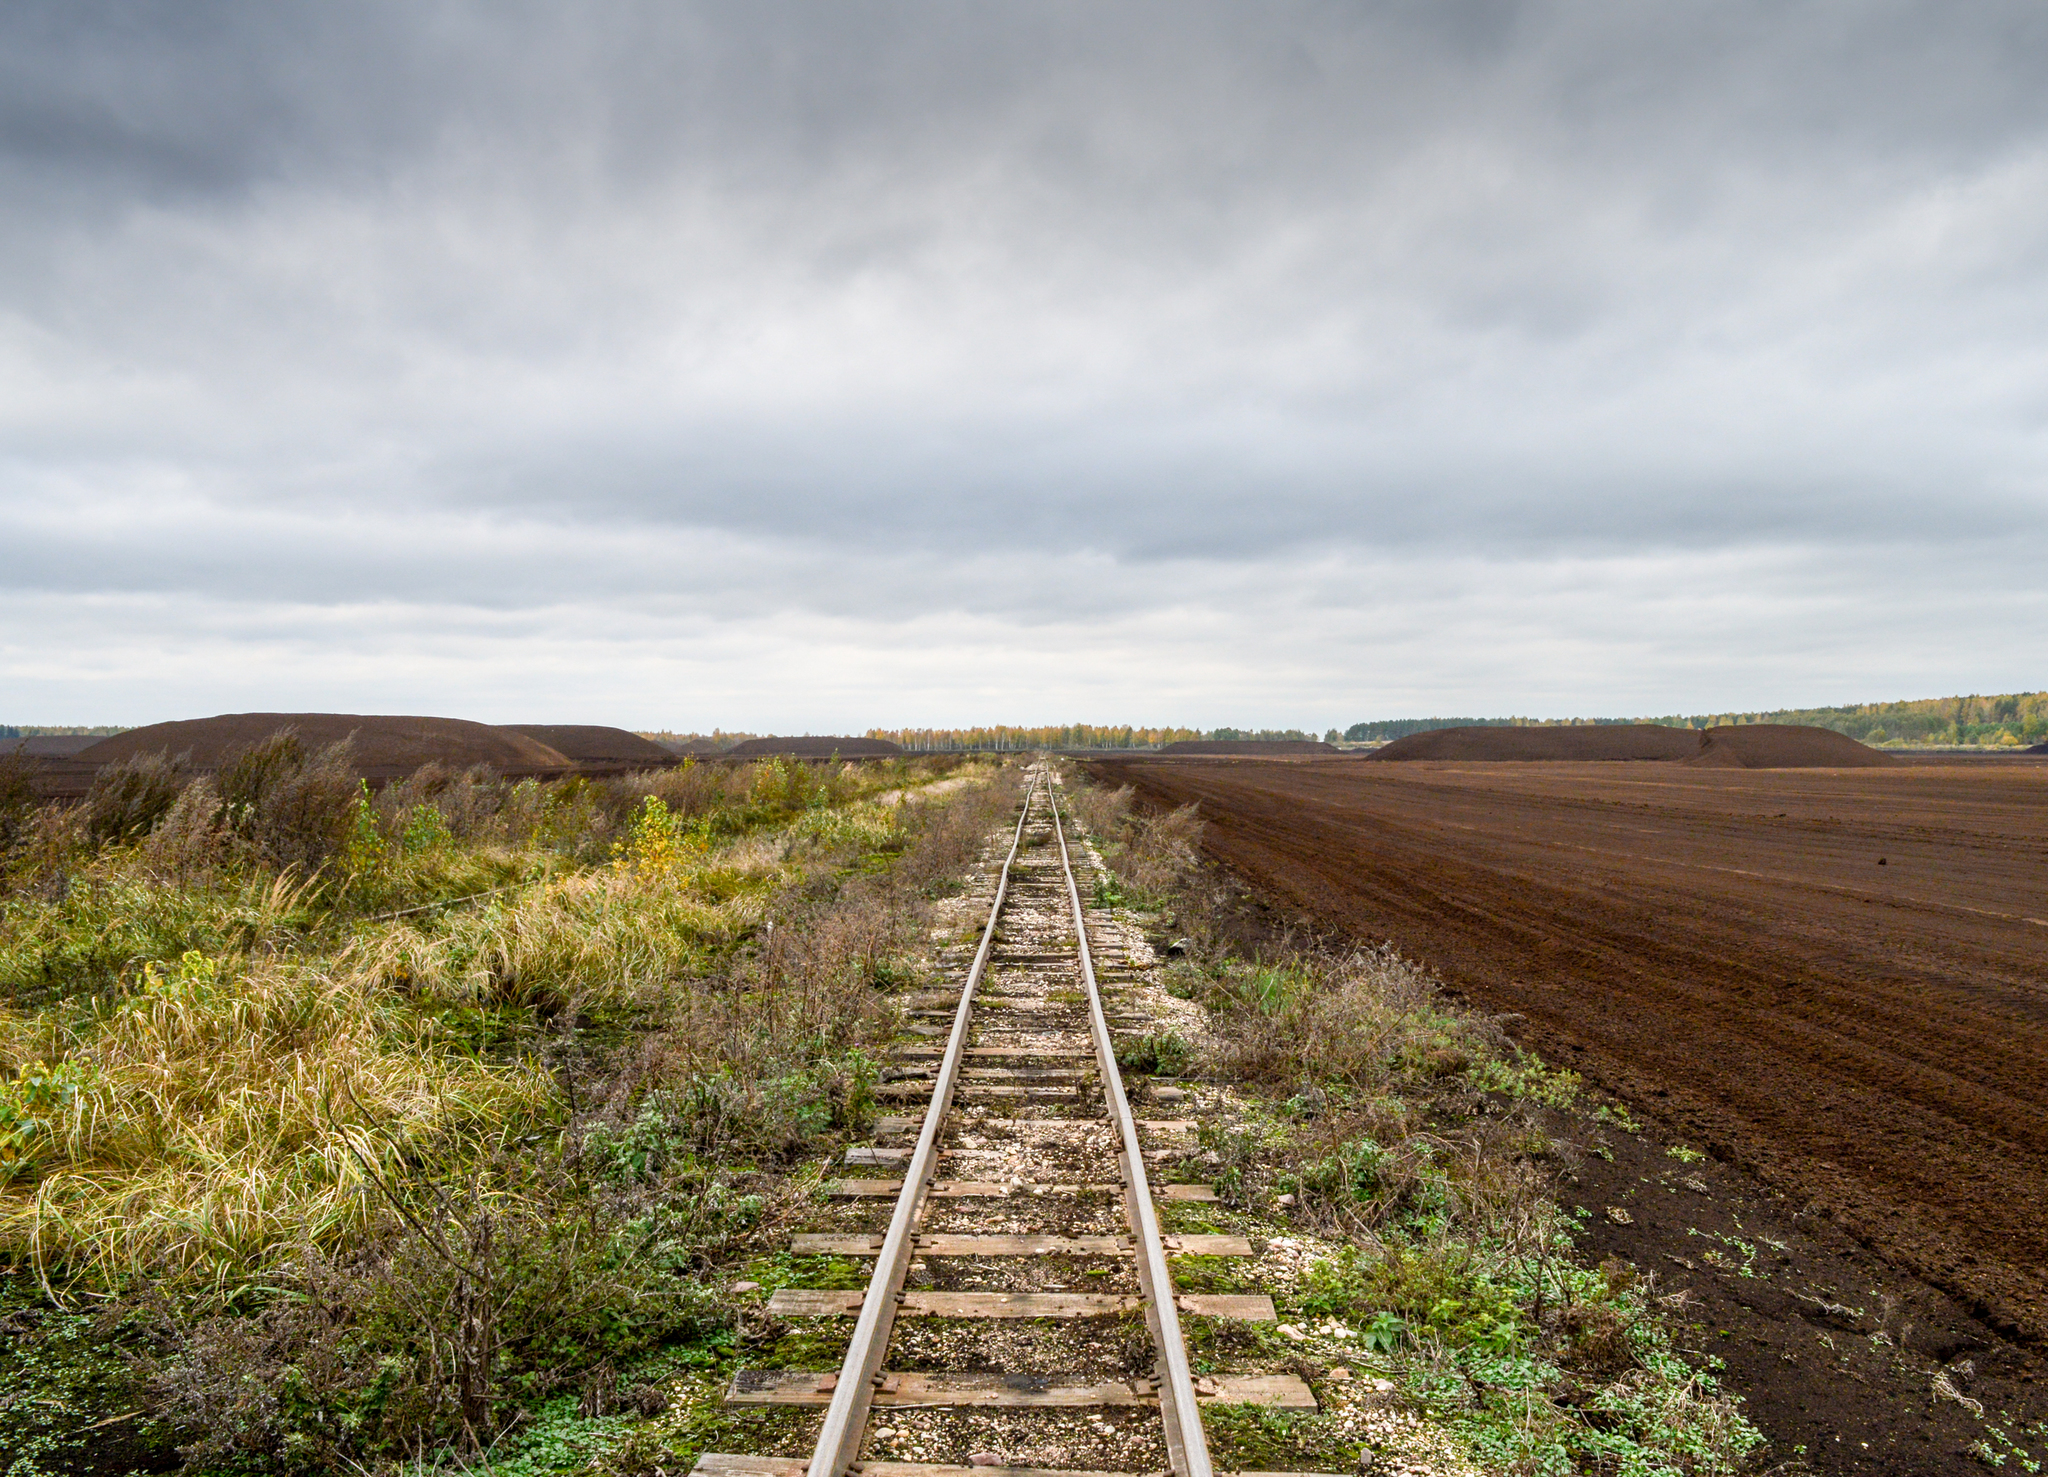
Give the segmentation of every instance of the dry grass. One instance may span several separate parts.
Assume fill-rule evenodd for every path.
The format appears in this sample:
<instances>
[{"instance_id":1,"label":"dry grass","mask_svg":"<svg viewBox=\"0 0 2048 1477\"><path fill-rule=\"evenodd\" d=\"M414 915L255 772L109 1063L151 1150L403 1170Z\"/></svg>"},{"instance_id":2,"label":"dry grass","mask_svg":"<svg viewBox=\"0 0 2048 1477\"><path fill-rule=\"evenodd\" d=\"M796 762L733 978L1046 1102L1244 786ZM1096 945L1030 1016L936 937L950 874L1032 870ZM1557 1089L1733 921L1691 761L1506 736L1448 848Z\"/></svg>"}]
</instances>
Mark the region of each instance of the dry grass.
<instances>
[{"instance_id":1,"label":"dry grass","mask_svg":"<svg viewBox=\"0 0 2048 1477\"><path fill-rule=\"evenodd\" d=\"M371 927L346 949L337 966L368 991L413 994L444 1004L526 1006L552 1016L574 1001L588 1007L651 1005L667 990L707 963L715 951L738 940L760 921L765 903L764 887L735 885L767 880L739 869L683 875L610 867L545 882L523 893L451 915L436 926L424 927L405 921Z\"/></svg>"},{"instance_id":2,"label":"dry grass","mask_svg":"<svg viewBox=\"0 0 2048 1477\"><path fill-rule=\"evenodd\" d=\"M40 1172L0 1194L0 1246L43 1272L113 1284L135 1273L179 1271L223 1283L306 1239L322 1240L362 1223L372 1210L363 1168L350 1142L390 1174L405 1160L452 1151L453 1141L495 1142L542 1108L550 1084L530 1066L491 1067L433 1040L427 1020L326 971L270 959L236 972L195 953L177 966L151 969L126 997L61 1017L0 1014L0 1059L17 1085L41 1063L61 1063L62 1096L38 1150Z\"/></svg>"},{"instance_id":3,"label":"dry grass","mask_svg":"<svg viewBox=\"0 0 2048 1477\"><path fill-rule=\"evenodd\" d=\"M1107 790L1075 780L1070 774L1063 797L1118 879L1123 895L1130 900L1155 906L1164 904L1199 876L1202 823L1195 803L1165 813L1143 814L1134 811L1131 787ZM1199 903L1192 911L1198 914L1203 910Z\"/></svg>"},{"instance_id":4,"label":"dry grass","mask_svg":"<svg viewBox=\"0 0 2048 1477\"><path fill-rule=\"evenodd\" d=\"M4 867L31 833L37 802L34 779L37 769L36 761L0 742L0 867Z\"/></svg>"},{"instance_id":5,"label":"dry grass","mask_svg":"<svg viewBox=\"0 0 2048 1477\"><path fill-rule=\"evenodd\" d=\"M1388 947L1339 957L1305 954L1274 965L1227 964L1206 975L1199 990L1216 1023L1213 1067L1238 1080L1286 1086L1304 1082L1372 1090L1399 1078L1455 1076L1510 1048L1501 1034L1478 1017L1448 1011L1430 974Z\"/></svg>"},{"instance_id":6,"label":"dry grass","mask_svg":"<svg viewBox=\"0 0 2048 1477\"><path fill-rule=\"evenodd\" d=\"M600 1096L623 1115L646 1090L698 1094L728 1129L752 1119L796 1125L766 1134L779 1145L801 1138L810 1101L846 1103L861 1072L831 1061L894 1022L881 992L920 927L925 866L959 866L948 816L981 813L982 785L926 810L833 796L878 784L856 772L811 775L773 764L725 770L708 783L676 770L608 796L583 783L547 795L469 775L425 772L379 799L374 817L327 772L273 744L236 777L239 811L203 781L172 798L142 840L87 853L75 824L61 898L8 898L10 933L0 964L14 1003L0 1018L0 1255L104 1287L141 1275L200 1278L224 1288L300 1244L344 1241L373 1214L372 1173L406 1184L432 1165L474 1165L541 1118L561 1118L559 1088L535 1054L594 1013L633 1023L638 1042ZM336 813L350 816L382 889L448 891L537 876L480 904L380 923L352 922L332 905L354 891L267 864L294 834L327 837ZM851 857L892 855L914 840L915 876L833 881ZM720 840L714 802L746 805L779 819ZM508 844L508 831L526 823L551 843L538 853ZM562 854L590 851L595 831L606 859L563 874ZM497 1059L479 1057L466 1018L486 1018Z\"/></svg>"}]
</instances>

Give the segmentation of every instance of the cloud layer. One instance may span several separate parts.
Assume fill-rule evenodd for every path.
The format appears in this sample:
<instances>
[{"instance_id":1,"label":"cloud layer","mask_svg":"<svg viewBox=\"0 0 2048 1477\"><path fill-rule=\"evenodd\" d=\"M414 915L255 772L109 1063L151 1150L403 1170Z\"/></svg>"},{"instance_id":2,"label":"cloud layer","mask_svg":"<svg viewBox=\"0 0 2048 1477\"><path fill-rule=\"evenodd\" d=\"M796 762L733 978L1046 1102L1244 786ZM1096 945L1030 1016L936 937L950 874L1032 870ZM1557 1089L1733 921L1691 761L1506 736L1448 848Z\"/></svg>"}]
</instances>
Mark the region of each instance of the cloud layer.
<instances>
[{"instance_id":1,"label":"cloud layer","mask_svg":"<svg viewBox=\"0 0 2048 1477\"><path fill-rule=\"evenodd\" d=\"M1422 711L1660 712L2040 686L2048 498L2048 16L2032 5L1174 4L1097 5L19 6L0 18L0 674L8 721L140 721L223 709L295 706L796 730L928 722L1107 720L1315 724Z\"/></svg>"}]
</instances>

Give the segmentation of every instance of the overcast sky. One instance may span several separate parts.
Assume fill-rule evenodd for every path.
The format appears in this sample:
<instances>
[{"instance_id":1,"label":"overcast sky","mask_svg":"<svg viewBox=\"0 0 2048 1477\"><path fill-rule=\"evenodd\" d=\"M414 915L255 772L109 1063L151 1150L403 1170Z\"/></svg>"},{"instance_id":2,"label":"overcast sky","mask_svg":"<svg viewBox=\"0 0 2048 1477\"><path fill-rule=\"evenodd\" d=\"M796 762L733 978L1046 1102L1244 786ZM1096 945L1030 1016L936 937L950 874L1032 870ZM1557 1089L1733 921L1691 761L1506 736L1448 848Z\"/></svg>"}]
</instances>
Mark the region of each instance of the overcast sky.
<instances>
[{"instance_id":1,"label":"overcast sky","mask_svg":"<svg viewBox=\"0 0 2048 1477\"><path fill-rule=\"evenodd\" d=\"M1336 726L1372 716L1700 711L2048 687L2048 6L2012 3L1087 3L209 4L12 3L0 10L0 722L138 722L232 710L338 710L797 732L915 723L1107 721Z\"/></svg>"}]
</instances>

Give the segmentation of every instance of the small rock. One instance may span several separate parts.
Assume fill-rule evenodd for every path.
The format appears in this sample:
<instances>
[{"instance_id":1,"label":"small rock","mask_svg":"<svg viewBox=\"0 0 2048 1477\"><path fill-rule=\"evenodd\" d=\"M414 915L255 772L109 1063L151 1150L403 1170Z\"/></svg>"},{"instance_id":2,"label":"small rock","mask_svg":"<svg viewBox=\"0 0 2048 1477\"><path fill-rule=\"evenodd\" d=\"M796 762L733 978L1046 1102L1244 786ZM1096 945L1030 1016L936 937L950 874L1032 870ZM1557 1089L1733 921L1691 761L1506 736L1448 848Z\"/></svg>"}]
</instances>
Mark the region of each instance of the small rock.
<instances>
[{"instance_id":1,"label":"small rock","mask_svg":"<svg viewBox=\"0 0 2048 1477\"><path fill-rule=\"evenodd\" d=\"M1341 1366L1331 1368L1326 1377L1330 1382L1342 1383L1351 1381L1353 1377L1351 1372L1348 1368Z\"/></svg>"},{"instance_id":2,"label":"small rock","mask_svg":"<svg viewBox=\"0 0 2048 1477\"><path fill-rule=\"evenodd\" d=\"M874 1439L885 1440L894 1438L897 1433L893 1428L885 1427L878 1427L872 1433Z\"/></svg>"},{"instance_id":3,"label":"small rock","mask_svg":"<svg viewBox=\"0 0 2048 1477\"><path fill-rule=\"evenodd\" d=\"M1290 1323L1284 1323L1277 1326L1276 1332L1281 1336L1291 1341L1301 1341L1307 1336L1300 1327Z\"/></svg>"},{"instance_id":4,"label":"small rock","mask_svg":"<svg viewBox=\"0 0 2048 1477\"><path fill-rule=\"evenodd\" d=\"M1624 1208L1616 1206L1608 1206L1605 1211L1606 1217L1611 1223L1619 1225L1633 1225L1633 1217L1629 1211Z\"/></svg>"},{"instance_id":5,"label":"small rock","mask_svg":"<svg viewBox=\"0 0 2048 1477\"><path fill-rule=\"evenodd\" d=\"M983 1451L970 1454L967 1459L970 1466L977 1467L993 1467L1003 1465L1003 1460L999 1454Z\"/></svg>"},{"instance_id":6,"label":"small rock","mask_svg":"<svg viewBox=\"0 0 2048 1477\"><path fill-rule=\"evenodd\" d=\"M730 1291L735 1294L743 1294L761 1291L761 1283L749 1280L742 1280L731 1285Z\"/></svg>"},{"instance_id":7,"label":"small rock","mask_svg":"<svg viewBox=\"0 0 2048 1477\"><path fill-rule=\"evenodd\" d=\"M1189 1094L1185 1089L1161 1086L1153 1088L1152 1095L1155 1100L1161 1103L1175 1103L1187 1100Z\"/></svg>"},{"instance_id":8,"label":"small rock","mask_svg":"<svg viewBox=\"0 0 2048 1477\"><path fill-rule=\"evenodd\" d=\"M1284 1193L1277 1197L1276 1204L1282 1207L1293 1207L1297 1202L1297 1197L1291 1193Z\"/></svg>"}]
</instances>

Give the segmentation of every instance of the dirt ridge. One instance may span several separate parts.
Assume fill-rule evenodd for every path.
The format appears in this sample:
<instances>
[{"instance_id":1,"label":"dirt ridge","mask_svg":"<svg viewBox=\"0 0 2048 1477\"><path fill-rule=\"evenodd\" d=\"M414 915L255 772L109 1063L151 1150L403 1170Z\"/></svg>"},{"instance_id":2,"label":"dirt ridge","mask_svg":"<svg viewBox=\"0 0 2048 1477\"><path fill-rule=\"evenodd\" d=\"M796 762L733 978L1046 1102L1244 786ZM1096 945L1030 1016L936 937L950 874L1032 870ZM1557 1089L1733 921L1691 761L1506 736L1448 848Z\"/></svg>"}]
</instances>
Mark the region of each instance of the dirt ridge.
<instances>
[{"instance_id":1,"label":"dirt ridge","mask_svg":"<svg viewBox=\"0 0 2048 1477\"><path fill-rule=\"evenodd\" d=\"M1761 768L1878 767L1897 762L1891 757L1834 731L1805 725L1761 724L1737 725L1698 730L1655 724L1577 724L1565 725L1500 726L1482 725L1429 730L1398 739L1365 756L1375 762L1432 760L1464 762L1679 762L1710 767Z\"/></svg>"},{"instance_id":2,"label":"dirt ridge","mask_svg":"<svg viewBox=\"0 0 2048 1477\"><path fill-rule=\"evenodd\" d=\"M195 769L217 769L238 750L260 742L285 729L293 730L306 748L315 749L352 737L355 769L369 779L385 779L405 776L432 761L460 768L482 763L506 775L564 772L576 766L559 751L520 732L462 719L420 716L272 712L229 714L152 724L106 738L73 756L80 764L103 765L146 754L187 755Z\"/></svg>"},{"instance_id":3,"label":"dirt ridge","mask_svg":"<svg viewBox=\"0 0 2048 1477\"><path fill-rule=\"evenodd\" d=\"M744 741L724 751L727 756L743 758L752 757L847 758L880 757L905 753L901 746L890 741L846 736L771 737Z\"/></svg>"},{"instance_id":4,"label":"dirt ridge","mask_svg":"<svg viewBox=\"0 0 2048 1477\"><path fill-rule=\"evenodd\" d=\"M1162 746L1157 752L1172 755L1193 755L1271 757L1297 755L1334 755L1341 752L1336 746L1317 740L1183 740Z\"/></svg>"},{"instance_id":5,"label":"dirt ridge","mask_svg":"<svg viewBox=\"0 0 2048 1477\"><path fill-rule=\"evenodd\" d=\"M604 766L627 765L643 768L663 767L674 764L677 756L665 747L629 731L605 725L541 724L510 724L499 727L537 741L578 764Z\"/></svg>"}]
</instances>

